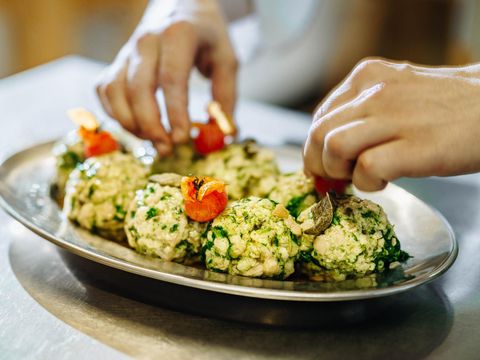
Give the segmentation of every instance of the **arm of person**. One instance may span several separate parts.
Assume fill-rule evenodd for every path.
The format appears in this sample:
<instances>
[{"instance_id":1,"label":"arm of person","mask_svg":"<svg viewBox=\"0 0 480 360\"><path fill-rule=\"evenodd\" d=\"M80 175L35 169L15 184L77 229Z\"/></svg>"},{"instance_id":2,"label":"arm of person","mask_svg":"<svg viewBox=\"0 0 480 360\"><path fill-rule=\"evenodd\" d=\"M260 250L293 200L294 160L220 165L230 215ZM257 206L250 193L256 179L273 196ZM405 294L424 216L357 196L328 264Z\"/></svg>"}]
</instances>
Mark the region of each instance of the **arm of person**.
<instances>
[{"instance_id":1,"label":"arm of person","mask_svg":"<svg viewBox=\"0 0 480 360\"><path fill-rule=\"evenodd\" d=\"M212 96L228 114L232 114L236 97L236 82L237 60L229 39L224 20L216 0L157 0L151 2L137 28L112 63L103 73L97 85L97 93L106 112L126 129L139 137L152 141L161 155L169 154L174 144L189 140L190 120L188 113L188 81L192 67L197 67L202 74L210 79ZM155 95L158 88L162 89L164 94L167 114L161 114ZM169 133L162 124L161 117L167 115L171 130Z\"/></svg>"},{"instance_id":2,"label":"arm of person","mask_svg":"<svg viewBox=\"0 0 480 360\"><path fill-rule=\"evenodd\" d=\"M458 67L431 67L415 65L407 62L396 62L379 59L367 59L360 62L351 72L317 107L304 149L305 172L318 176L339 179L349 179L361 190L374 191L383 189L389 181L402 177L447 176L476 172L480 170L480 64Z\"/></svg>"}]
</instances>

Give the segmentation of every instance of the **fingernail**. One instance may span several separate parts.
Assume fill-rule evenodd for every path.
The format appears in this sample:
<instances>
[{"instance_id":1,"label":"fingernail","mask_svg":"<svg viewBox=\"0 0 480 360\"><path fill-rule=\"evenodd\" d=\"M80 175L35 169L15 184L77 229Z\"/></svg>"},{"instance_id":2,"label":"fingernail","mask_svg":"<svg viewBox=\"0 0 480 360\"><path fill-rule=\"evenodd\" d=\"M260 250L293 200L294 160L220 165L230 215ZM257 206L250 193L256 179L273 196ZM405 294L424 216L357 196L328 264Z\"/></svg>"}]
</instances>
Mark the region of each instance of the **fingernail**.
<instances>
[{"instance_id":1,"label":"fingernail","mask_svg":"<svg viewBox=\"0 0 480 360\"><path fill-rule=\"evenodd\" d=\"M165 156L170 154L171 152L171 146L167 145L169 144L161 143L156 143L155 146L160 156Z\"/></svg>"}]
</instances>

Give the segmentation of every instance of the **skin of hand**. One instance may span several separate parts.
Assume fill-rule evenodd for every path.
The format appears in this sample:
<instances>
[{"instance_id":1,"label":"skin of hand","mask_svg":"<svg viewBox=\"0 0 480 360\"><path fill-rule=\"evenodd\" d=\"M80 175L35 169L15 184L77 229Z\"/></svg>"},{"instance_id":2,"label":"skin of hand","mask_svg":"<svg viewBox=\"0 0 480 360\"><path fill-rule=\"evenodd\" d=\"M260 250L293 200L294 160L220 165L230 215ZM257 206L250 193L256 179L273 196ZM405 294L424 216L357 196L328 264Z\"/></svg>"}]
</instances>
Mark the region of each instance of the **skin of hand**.
<instances>
[{"instance_id":1,"label":"skin of hand","mask_svg":"<svg viewBox=\"0 0 480 360\"><path fill-rule=\"evenodd\" d=\"M191 70L195 65L203 75L211 79L212 95L213 99L219 102L227 115L233 113L236 96L236 82L237 60L229 39L225 22L215 0L158 0L151 3L138 27L112 63L103 73L97 85L97 93L106 112L126 129L139 137L152 141L161 156L170 153L174 144L186 142L190 136L190 120L188 112L188 81ZM160 110L155 94L159 87L163 90L168 118L171 130L169 133L162 124Z\"/></svg>"},{"instance_id":2,"label":"skin of hand","mask_svg":"<svg viewBox=\"0 0 480 360\"><path fill-rule=\"evenodd\" d=\"M317 107L304 149L305 173L312 175L337 179L351 179L354 185L362 191L375 191L383 189L389 181L402 177L449 176L480 171L480 65L440 68L419 66L404 62L396 62L379 59L367 59L360 62L343 81Z\"/></svg>"}]
</instances>

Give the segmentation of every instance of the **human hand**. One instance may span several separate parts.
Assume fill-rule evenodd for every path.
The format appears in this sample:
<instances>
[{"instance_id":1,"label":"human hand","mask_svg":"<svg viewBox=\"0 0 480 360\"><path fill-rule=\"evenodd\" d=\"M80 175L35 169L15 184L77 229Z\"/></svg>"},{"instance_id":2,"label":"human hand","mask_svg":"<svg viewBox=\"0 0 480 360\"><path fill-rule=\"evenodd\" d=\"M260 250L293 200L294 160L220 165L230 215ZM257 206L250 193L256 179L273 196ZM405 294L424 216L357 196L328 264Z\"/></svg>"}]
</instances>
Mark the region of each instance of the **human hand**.
<instances>
[{"instance_id":1,"label":"human hand","mask_svg":"<svg viewBox=\"0 0 480 360\"><path fill-rule=\"evenodd\" d=\"M189 139L190 121L188 113L188 80L191 69L196 66L203 75L211 79L213 99L220 103L224 111L231 116L233 112L236 94L236 79L237 61L228 37L225 23L215 0L182 0L174 2L162 0L153 3L134 33L121 50L112 64L106 69L97 85L97 92L105 111L126 129L139 137L152 141L161 155L169 154L173 144L185 142ZM160 110L155 95L156 91L159 87L163 90L168 118L171 129L170 133L162 126ZM173 4L170 14L161 14L169 4Z\"/></svg>"},{"instance_id":2,"label":"human hand","mask_svg":"<svg viewBox=\"0 0 480 360\"><path fill-rule=\"evenodd\" d=\"M382 190L388 182L400 177L449 176L480 171L480 72L477 65L467 67L447 68L422 67L406 63L399 63L376 59L368 59L359 63L338 87L333 90L317 108L304 150L305 171L311 175L339 179L350 179L357 188L367 191Z\"/></svg>"}]
</instances>

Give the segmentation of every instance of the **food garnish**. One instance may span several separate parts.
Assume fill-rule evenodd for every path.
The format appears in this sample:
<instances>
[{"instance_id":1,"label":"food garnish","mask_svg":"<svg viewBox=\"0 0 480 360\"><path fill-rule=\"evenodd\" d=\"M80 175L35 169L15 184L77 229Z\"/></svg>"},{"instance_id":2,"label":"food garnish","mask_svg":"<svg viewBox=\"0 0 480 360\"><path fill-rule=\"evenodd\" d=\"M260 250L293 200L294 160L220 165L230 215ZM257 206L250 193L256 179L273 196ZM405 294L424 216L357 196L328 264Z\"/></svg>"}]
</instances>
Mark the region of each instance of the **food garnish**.
<instances>
[{"instance_id":1,"label":"food garnish","mask_svg":"<svg viewBox=\"0 0 480 360\"><path fill-rule=\"evenodd\" d=\"M335 209L335 204L328 192L320 201L311 207L312 221L305 222L303 228L303 232L308 235L320 235L323 231L329 227L332 222Z\"/></svg>"},{"instance_id":2,"label":"food garnish","mask_svg":"<svg viewBox=\"0 0 480 360\"><path fill-rule=\"evenodd\" d=\"M324 195L330 192L334 192L339 195L344 194L347 187L351 182L348 180L344 180L330 179L319 177L315 177L315 187L317 191L320 195Z\"/></svg>"},{"instance_id":3,"label":"food garnish","mask_svg":"<svg viewBox=\"0 0 480 360\"><path fill-rule=\"evenodd\" d=\"M234 123L222 109L219 103L215 101L211 101L207 107L207 111L210 117L210 118L214 119L221 131L226 135L234 136L238 132Z\"/></svg>"},{"instance_id":4,"label":"food garnish","mask_svg":"<svg viewBox=\"0 0 480 360\"><path fill-rule=\"evenodd\" d=\"M225 208L228 202L228 198L224 182L210 177L194 177L183 177L181 183L181 189L185 204L185 211L190 219L200 222L206 222L212 220L220 214Z\"/></svg>"},{"instance_id":5,"label":"food garnish","mask_svg":"<svg viewBox=\"0 0 480 360\"><path fill-rule=\"evenodd\" d=\"M174 173L164 173L160 174L155 174L150 176L149 179L150 182L158 183L159 185L164 186L181 187L182 176L178 174Z\"/></svg>"},{"instance_id":6,"label":"food garnish","mask_svg":"<svg viewBox=\"0 0 480 360\"><path fill-rule=\"evenodd\" d=\"M118 142L113 137L109 132L100 129L100 125L94 115L88 110L81 108L76 108L68 111L67 114L78 127L78 134L84 143L85 156L87 157L97 156L109 153L118 150L119 146Z\"/></svg>"},{"instance_id":7,"label":"food garnish","mask_svg":"<svg viewBox=\"0 0 480 360\"><path fill-rule=\"evenodd\" d=\"M67 114L70 118L79 128L83 128L87 130L92 132L98 130L99 124L94 114L86 109L82 108L74 108L67 111Z\"/></svg>"},{"instance_id":8,"label":"food garnish","mask_svg":"<svg viewBox=\"0 0 480 360\"><path fill-rule=\"evenodd\" d=\"M70 220L96 234L118 241L128 240L128 245L139 253L185 264L201 261L208 270L238 275L263 278L284 279L297 272L319 281L339 281L363 278L375 279L374 274L394 269L410 258L401 248L392 225L379 205L352 195L344 195L350 181L308 177L302 171L281 174L271 150L262 148L253 141L231 144L231 139L236 133L235 125L216 102L208 104L208 123L193 123L199 132L190 145L184 145L181 156L165 161L153 172L141 165L132 154L117 150L122 146L99 123L92 113L82 108L70 110L68 114L78 128L71 141L62 141L63 152L57 153L58 183L68 189L64 210ZM202 174L207 176L184 176L184 174ZM231 201L228 206L226 183Z\"/></svg>"},{"instance_id":9,"label":"food garnish","mask_svg":"<svg viewBox=\"0 0 480 360\"><path fill-rule=\"evenodd\" d=\"M234 136L237 131L233 121L223 112L219 103L214 101L209 103L207 110L209 117L209 121L206 123L193 122L192 126L198 130L198 134L194 139L194 144L196 149L201 155L205 155L223 149L225 145L225 138L228 136Z\"/></svg>"},{"instance_id":10,"label":"food garnish","mask_svg":"<svg viewBox=\"0 0 480 360\"><path fill-rule=\"evenodd\" d=\"M207 123L197 123L199 122L192 123L192 126L198 130L198 134L194 140L195 149L202 155L206 155L213 152L223 149L225 145L225 135L212 117Z\"/></svg>"}]
</instances>

